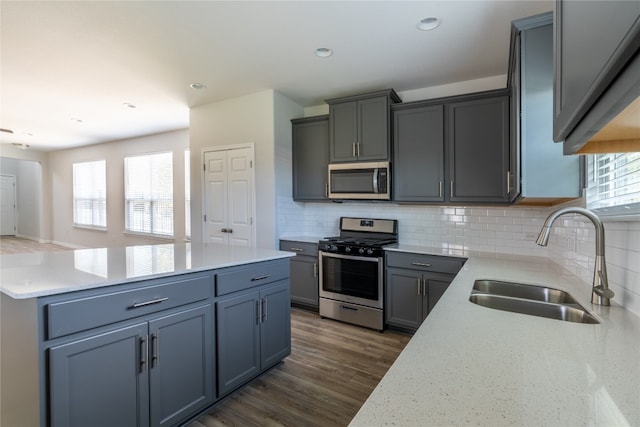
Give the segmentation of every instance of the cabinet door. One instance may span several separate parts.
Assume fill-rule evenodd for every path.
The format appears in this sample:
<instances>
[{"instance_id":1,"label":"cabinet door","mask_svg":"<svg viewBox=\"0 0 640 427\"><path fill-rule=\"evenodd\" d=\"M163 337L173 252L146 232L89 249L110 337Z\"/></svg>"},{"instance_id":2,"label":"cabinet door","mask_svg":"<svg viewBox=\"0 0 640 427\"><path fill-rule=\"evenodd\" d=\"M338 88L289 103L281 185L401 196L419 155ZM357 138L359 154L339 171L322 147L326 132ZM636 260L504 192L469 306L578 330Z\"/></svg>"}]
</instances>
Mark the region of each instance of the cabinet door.
<instances>
[{"instance_id":1,"label":"cabinet door","mask_svg":"<svg viewBox=\"0 0 640 427\"><path fill-rule=\"evenodd\" d=\"M355 144L358 140L357 128L358 116L357 102L353 101L330 105L330 162L344 162L356 160L355 151Z\"/></svg>"},{"instance_id":2,"label":"cabinet door","mask_svg":"<svg viewBox=\"0 0 640 427\"><path fill-rule=\"evenodd\" d=\"M214 363L215 355L213 349L213 317L211 304L202 306L159 318L149 323L150 339L150 359L151 367L150 374L151 404L150 409L152 426L164 426L175 425L186 418L214 401Z\"/></svg>"},{"instance_id":3,"label":"cabinet door","mask_svg":"<svg viewBox=\"0 0 640 427\"><path fill-rule=\"evenodd\" d=\"M450 280L436 279L432 279L425 277L427 285L427 305L424 311L424 318L428 315L439 300L442 296L448 287L451 282Z\"/></svg>"},{"instance_id":4,"label":"cabinet door","mask_svg":"<svg viewBox=\"0 0 640 427\"><path fill-rule=\"evenodd\" d=\"M284 280L273 286L270 286L260 292L261 316L260 335L261 369L263 370L277 363L291 353L290 296L289 289L290 285L288 280Z\"/></svg>"},{"instance_id":5,"label":"cabinet door","mask_svg":"<svg viewBox=\"0 0 640 427\"><path fill-rule=\"evenodd\" d=\"M299 255L291 259L291 301L294 302L314 307L318 307L319 303L318 260L319 259L312 257L305 257Z\"/></svg>"},{"instance_id":6,"label":"cabinet door","mask_svg":"<svg viewBox=\"0 0 640 427\"><path fill-rule=\"evenodd\" d=\"M393 194L394 200L410 202L435 201L444 201L444 110L442 105L399 110L394 112L394 148L393 181L394 189Z\"/></svg>"},{"instance_id":7,"label":"cabinet door","mask_svg":"<svg viewBox=\"0 0 640 427\"><path fill-rule=\"evenodd\" d=\"M258 312L259 296L258 292L250 293L223 299L216 303L218 383L218 392L219 398L233 390L258 374L260 370L259 333L259 321Z\"/></svg>"},{"instance_id":8,"label":"cabinet door","mask_svg":"<svg viewBox=\"0 0 640 427\"><path fill-rule=\"evenodd\" d=\"M554 140L561 141L566 138L612 82L628 61L639 50L640 22L640 1L565 1L557 0L554 16L555 44L554 128L553 132Z\"/></svg>"},{"instance_id":9,"label":"cabinet door","mask_svg":"<svg viewBox=\"0 0 640 427\"><path fill-rule=\"evenodd\" d=\"M449 132L448 139L450 159L450 202L508 202L507 181L509 158L509 101L507 96L494 97L453 103L448 106L449 122Z\"/></svg>"},{"instance_id":10,"label":"cabinet door","mask_svg":"<svg viewBox=\"0 0 640 427\"><path fill-rule=\"evenodd\" d=\"M317 121L305 122L293 122L292 138L293 164L293 200L327 200L327 178L329 158L329 118L325 116Z\"/></svg>"},{"instance_id":11,"label":"cabinet door","mask_svg":"<svg viewBox=\"0 0 640 427\"><path fill-rule=\"evenodd\" d=\"M392 268L386 268L386 300L385 305L386 319L387 323L394 325L417 329L423 320L422 309L422 273L411 270Z\"/></svg>"},{"instance_id":12,"label":"cabinet door","mask_svg":"<svg viewBox=\"0 0 640 427\"><path fill-rule=\"evenodd\" d=\"M149 426L149 376L147 356L147 323L145 322L53 347L49 351L49 374L50 424L55 427L114 426Z\"/></svg>"},{"instance_id":13,"label":"cabinet door","mask_svg":"<svg viewBox=\"0 0 640 427\"><path fill-rule=\"evenodd\" d=\"M390 158L389 142L390 135L389 130L390 115L388 97L384 96L363 100L357 102L358 116L358 147L357 152L359 161L372 161L377 160L384 161Z\"/></svg>"}]
</instances>

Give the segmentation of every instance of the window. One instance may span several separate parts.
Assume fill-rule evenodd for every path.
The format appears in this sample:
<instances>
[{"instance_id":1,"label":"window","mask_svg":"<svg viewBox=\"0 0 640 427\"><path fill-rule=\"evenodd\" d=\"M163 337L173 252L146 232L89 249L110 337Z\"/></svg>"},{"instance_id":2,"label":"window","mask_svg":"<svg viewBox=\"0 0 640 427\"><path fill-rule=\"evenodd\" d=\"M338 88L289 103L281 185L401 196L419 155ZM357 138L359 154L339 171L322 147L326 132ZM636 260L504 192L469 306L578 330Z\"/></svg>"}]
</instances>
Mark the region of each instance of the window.
<instances>
[{"instance_id":1,"label":"window","mask_svg":"<svg viewBox=\"0 0 640 427\"><path fill-rule=\"evenodd\" d=\"M125 228L127 232L145 234L163 237L173 237L173 156L171 152L160 153L125 157Z\"/></svg>"},{"instance_id":2,"label":"window","mask_svg":"<svg viewBox=\"0 0 640 427\"><path fill-rule=\"evenodd\" d=\"M190 151L186 149L184 154L185 178L185 235L187 239L191 237L191 222L190 187Z\"/></svg>"},{"instance_id":3,"label":"window","mask_svg":"<svg viewBox=\"0 0 640 427\"><path fill-rule=\"evenodd\" d=\"M600 214L609 215L640 214L640 151L631 153L597 154L588 157L587 178L587 208L592 209L598 209Z\"/></svg>"},{"instance_id":4,"label":"window","mask_svg":"<svg viewBox=\"0 0 640 427\"><path fill-rule=\"evenodd\" d=\"M78 163L73 163L73 220L74 226L101 229L106 229L106 160L95 161Z\"/></svg>"}]
</instances>

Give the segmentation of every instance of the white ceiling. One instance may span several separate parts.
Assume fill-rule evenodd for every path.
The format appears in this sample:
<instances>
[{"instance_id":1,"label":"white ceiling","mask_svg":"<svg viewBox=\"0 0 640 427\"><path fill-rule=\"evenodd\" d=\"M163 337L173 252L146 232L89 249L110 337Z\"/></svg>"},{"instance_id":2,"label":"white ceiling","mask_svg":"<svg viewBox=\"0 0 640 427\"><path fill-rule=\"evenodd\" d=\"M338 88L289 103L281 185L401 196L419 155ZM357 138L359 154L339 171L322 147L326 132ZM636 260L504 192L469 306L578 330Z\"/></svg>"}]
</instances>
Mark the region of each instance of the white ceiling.
<instances>
[{"instance_id":1,"label":"white ceiling","mask_svg":"<svg viewBox=\"0 0 640 427\"><path fill-rule=\"evenodd\" d=\"M33 149L50 150L103 142L188 127L190 107L270 89L275 89L304 107L322 104L325 99L388 88L404 91L506 74L511 20L553 10L552 1L256 1L0 1L0 127L13 130L14 134L0 133L2 142L29 144ZM416 24L423 18L433 16L441 18L442 26L431 32L417 31ZM324 60L312 54L317 47L331 47L335 53ZM194 81L207 86L199 92L188 87Z\"/></svg>"}]
</instances>

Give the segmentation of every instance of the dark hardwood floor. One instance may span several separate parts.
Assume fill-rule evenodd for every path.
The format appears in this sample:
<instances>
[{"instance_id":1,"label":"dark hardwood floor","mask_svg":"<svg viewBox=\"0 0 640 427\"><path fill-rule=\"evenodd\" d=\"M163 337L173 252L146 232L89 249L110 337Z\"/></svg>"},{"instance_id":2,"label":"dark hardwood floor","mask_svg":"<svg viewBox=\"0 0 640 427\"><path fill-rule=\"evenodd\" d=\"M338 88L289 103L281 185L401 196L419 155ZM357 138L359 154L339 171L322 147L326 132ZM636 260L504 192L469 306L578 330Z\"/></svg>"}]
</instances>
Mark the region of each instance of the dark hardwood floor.
<instances>
[{"instance_id":1,"label":"dark hardwood floor","mask_svg":"<svg viewBox=\"0 0 640 427\"><path fill-rule=\"evenodd\" d=\"M326 319L321 319L317 314L292 308L292 353L285 361L237 391L230 397L219 403L206 414L191 423L188 427L242 426L347 426L411 337L406 334L393 331L379 332Z\"/></svg>"}]
</instances>

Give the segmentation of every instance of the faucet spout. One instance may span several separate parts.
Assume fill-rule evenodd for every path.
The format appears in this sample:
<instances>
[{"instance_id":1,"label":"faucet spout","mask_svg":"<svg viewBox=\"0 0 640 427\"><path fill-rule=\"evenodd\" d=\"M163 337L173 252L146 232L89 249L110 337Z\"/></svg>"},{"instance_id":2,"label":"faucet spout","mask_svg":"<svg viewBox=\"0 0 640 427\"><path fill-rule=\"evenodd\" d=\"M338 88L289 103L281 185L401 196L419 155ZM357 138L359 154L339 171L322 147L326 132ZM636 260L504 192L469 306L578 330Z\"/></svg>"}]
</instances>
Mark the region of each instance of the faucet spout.
<instances>
[{"instance_id":1,"label":"faucet spout","mask_svg":"<svg viewBox=\"0 0 640 427\"><path fill-rule=\"evenodd\" d=\"M536 242L539 246L547 246L552 226L556 219L562 215L571 213L583 215L593 223L596 232L595 249L595 261L592 295L592 303L598 305L609 306L614 294L608 287L608 282L605 258L605 236L604 227L601 221L593 212L583 208L577 207L566 207L558 210L550 214L543 225Z\"/></svg>"}]
</instances>

